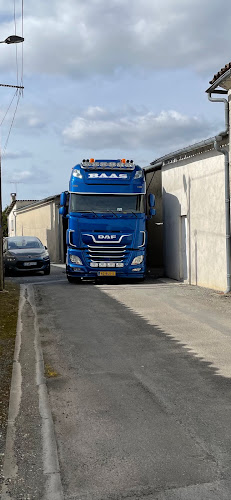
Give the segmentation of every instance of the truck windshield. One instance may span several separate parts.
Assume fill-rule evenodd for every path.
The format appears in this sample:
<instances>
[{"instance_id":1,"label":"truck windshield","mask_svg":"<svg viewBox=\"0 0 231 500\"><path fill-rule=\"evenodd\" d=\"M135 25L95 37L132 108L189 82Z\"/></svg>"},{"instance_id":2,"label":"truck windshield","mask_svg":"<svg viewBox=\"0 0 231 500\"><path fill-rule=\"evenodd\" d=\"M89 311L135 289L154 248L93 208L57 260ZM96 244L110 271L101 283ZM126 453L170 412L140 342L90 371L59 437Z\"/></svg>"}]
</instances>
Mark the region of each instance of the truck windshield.
<instances>
[{"instance_id":1,"label":"truck windshield","mask_svg":"<svg viewBox=\"0 0 231 500\"><path fill-rule=\"evenodd\" d=\"M74 194L72 193L70 197L70 212L85 212L89 211L98 212L105 212L109 211L118 212L131 212L144 213L144 195L90 195Z\"/></svg>"}]
</instances>

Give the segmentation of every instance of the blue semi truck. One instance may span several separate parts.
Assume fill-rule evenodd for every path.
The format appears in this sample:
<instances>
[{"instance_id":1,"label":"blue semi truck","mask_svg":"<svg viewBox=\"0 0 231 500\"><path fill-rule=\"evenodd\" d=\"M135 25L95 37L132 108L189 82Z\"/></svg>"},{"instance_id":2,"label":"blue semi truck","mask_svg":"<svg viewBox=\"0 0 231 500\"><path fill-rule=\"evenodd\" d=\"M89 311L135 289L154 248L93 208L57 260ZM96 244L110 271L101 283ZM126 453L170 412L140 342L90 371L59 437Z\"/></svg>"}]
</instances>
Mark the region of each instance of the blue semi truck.
<instances>
[{"instance_id":1,"label":"blue semi truck","mask_svg":"<svg viewBox=\"0 0 231 500\"><path fill-rule=\"evenodd\" d=\"M66 233L67 252L66 257L66 268L67 278L70 282L79 281L83 278L92 279L107 277L144 279L146 270L146 248L147 240L146 221L155 214L155 198L153 194L146 196L145 171L131 160L122 159L114 160L97 160L90 158L73 167L69 185L69 192L62 192L60 199L60 214L68 220L68 227Z\"/></svg>"}]
</instances>

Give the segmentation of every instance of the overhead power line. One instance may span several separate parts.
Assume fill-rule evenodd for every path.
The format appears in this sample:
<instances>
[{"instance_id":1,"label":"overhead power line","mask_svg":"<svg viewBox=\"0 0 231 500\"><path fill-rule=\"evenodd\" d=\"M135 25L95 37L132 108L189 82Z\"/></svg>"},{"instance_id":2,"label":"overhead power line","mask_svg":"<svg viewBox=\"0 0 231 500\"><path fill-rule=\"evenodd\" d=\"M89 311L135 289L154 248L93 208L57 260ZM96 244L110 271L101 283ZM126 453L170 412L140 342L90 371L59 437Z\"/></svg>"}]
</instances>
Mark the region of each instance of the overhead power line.
<instances>
[{"instance_id":1,"label":"overhead power line","mask_svg":"<svg viewBox=\"0 0 231 500\"><path fill-rule=\"evenodd\" d=\"M10 103L1 122L0 124L0 128L3 123L5 119L12 104L14 99L15 99L15 98L17 94L18 90L16 90Z\"/></svg>"},{"instance_id":2,"label":"overhead power line","mask_svg":"<svg viewBox=\"0 0 231 500\"><path fill-rule=\"evenodd\" d=\"M18 107L19 102L21 95L20 91L18 94L18 96L15 109L11 123L10 127L5 144L3 148L3 154L4 156L9 140L10 136L14 122L16 114Z\"/></svg>"}]
</instances>

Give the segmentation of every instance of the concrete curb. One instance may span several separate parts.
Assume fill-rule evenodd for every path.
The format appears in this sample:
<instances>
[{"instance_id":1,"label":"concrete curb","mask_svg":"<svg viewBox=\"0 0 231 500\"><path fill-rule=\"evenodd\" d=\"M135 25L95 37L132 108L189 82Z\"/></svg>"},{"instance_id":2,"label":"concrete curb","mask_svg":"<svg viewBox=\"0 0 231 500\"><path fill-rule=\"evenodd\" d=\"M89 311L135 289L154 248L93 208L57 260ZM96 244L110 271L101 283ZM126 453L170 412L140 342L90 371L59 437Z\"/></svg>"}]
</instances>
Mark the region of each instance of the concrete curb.
<instances>
[{"instance_id":1,"label":"concrete curb","mask_svg":"<svg viewBox=\"0 0 231 500\"><path fill-rule=\"evenodd\" d=\"M21 337L22 325L21 316L25 301L25 289L24 285L20 285L20 293L18 314L16 334L15 347L14 353L12 374L9 405L5 452L3 468L3 475L6 480L3 484L2 489L2 500L10 500L7 491L7 486L6 481L10 478L16 477L17 471L17 465L14 452L15 432L15 422L19 412L22 392L21 387L22 382L21 371L21 365L19 361L19 358L21 346Z\"/></svg>"},{"instance_id":2,"label":"concrete curb","mask_svg":"<svg viewBox=\"0 0 231 500\"><path fill-rule=\"evenodd\" d=\"M42 433L43 461L43 471L46 476L45 493L43 500L63 500L64 498L60 474L56 438L55 436L54 425L50 408L45 377L44 376L44 365L43 354L41 346L37 313L35 303L33 286L28 285L28 301L30 304L34 314L34 326L35 334L34 341L36 365L36 383L38 387L39 399L39 410L42 421L41 431Z\"/></svg>"},{"instance_id":3,"label":"concrete curb","mask_svg":"<svg viewBox=\"0 0 231 500\"><path fill-rule=\"evenodd\" d=\"M56 440L53 421L49 403L46 382L44 375L44 362L40 339L37 313L34 298L34 291L32 285L21 285L15 346L10 394L7 432L4 462L3 467L3 474L5 479L2 489L1 500L11 500L12 498L8 493L8 482L17 477L18 468L14 450L15 442L15 422L20 410L20 406L22 393L22 386L21 365L19 361L19 357L21 348L21 334L23 329L22 316L22 311L27 300L32 308L34 316L34 343L36 370L36 384L38 388L39 404L39 411L41 418L41 430L43 457L43 472L46 479L43 500L63 500L64 498L61 481Z\"/></svg>"}]
</instances>

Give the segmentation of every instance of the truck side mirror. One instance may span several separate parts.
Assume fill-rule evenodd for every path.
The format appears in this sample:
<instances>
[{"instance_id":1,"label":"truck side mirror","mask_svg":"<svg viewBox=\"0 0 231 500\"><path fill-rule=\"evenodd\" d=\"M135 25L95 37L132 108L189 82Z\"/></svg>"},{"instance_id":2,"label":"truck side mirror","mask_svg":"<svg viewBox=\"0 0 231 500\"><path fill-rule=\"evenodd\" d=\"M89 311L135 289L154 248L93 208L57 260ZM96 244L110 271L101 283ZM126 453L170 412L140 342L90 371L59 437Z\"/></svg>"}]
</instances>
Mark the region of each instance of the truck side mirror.
<instances>
[{"instance_id":1,"label":"truck side mirror","mask_svg":"<svg viewBox=\"0 0 231 500\"><path fill-rule=\"evenodd\" d=\"M62 192L60 196L60 205L61 207L65 207L66 206L67 198L67 194L66 192Z\"/></svg>"},{"instance_id":2,"label":"truck side mirror","mask_svg":"<svg viewBox=\"0 0 231 500\"><path fill-rule=\"evenodd\" d=\"M64 218L66 215L66 207L65 206L61 206L59 209L59 214L63 216Z\"/></svg>"},{"instance_id":3,"label":"truck side mirror","mask_svg":"<svg viewBox=\"0 0 231 500\"><path fill-rule=\"evenodd\" d=\"M150 217L151 217L155 215L156 215L156 210L154 208L150 208L149 211L149 213Z\"/></svg>"},{"instance_id":4,"label":"truck side mirror","mask_svg":"<svg viewBox=\"0 0 231 500\"><path fill-rule=\"evenodd\" d=\"M156 207L155 206L155 195L151 193L149 195L149 204L150 208Z\"/></svg>"}]
</instances>

